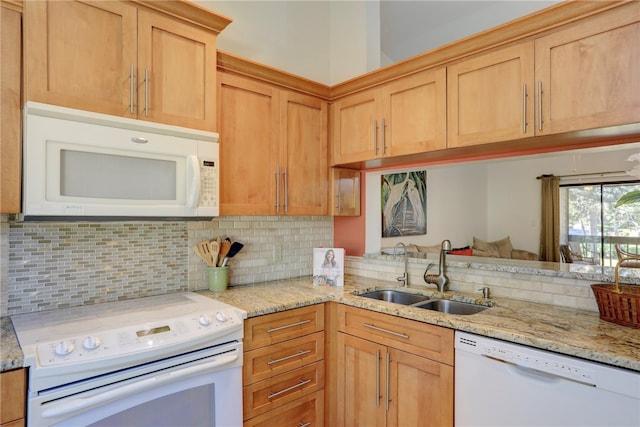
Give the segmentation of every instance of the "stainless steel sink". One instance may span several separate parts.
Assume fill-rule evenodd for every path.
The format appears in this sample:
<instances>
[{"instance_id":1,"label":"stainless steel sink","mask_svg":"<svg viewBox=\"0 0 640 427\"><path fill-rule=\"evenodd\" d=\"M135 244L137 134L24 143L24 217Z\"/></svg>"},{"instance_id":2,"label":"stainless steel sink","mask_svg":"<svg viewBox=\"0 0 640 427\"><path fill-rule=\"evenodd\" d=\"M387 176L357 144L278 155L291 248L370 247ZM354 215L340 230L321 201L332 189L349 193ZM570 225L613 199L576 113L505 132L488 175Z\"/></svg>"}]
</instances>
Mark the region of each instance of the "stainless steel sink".
<instances>
[{"instance_id":1,"label":"stainless steel sink","mask_svg":"<svg viewBox=\"0 0 640 427\"><path fill-rule=\"evenodd\" d=\"M404 305L412 305L429 300L428 296L395 290L377 290L358 295L358 296Z\"/></svg>"},{"instance_id":2,"label":"stainless steel sink","mask_svg":"<svg viewBox=\"0 0 640 427\"><path fill-rule=\"evenodd\" d=\"M489 307L479 305L449 300L432 300L426 302L414 305L415 307L452 314L465 315L469 315L481 312Z\"/></svg>"}]
</instances>

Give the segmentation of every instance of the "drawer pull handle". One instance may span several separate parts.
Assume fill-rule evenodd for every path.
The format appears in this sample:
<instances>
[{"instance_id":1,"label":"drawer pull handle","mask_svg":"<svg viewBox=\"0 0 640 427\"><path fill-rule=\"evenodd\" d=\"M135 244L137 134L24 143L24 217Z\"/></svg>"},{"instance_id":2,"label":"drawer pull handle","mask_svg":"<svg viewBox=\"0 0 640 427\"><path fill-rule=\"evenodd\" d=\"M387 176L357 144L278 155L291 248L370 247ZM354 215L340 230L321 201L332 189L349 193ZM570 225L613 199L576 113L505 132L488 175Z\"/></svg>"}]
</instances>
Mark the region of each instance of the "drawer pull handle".
<instances>
[{"instance_id":1,"label":"drawer pull handle","mask_svg":"<svg viewBox=\"0 0 640 427\"><path fill-rule=\"evenodd\" d=\"M405 339L410 339L409 335L392 331L382 328L376 326L372 324L364 323L363 325L368 328L381 332L383 332L391 334Z\"/></svg>"},{"instance_id":2,"label":"drawer pull handle","mask_svg":"<svg viewBox=\"0 0 640 427\"><path fill-rule=\"evenodd\" d=\"M297 388L301 387L311 382L311 378L306 380L300 380L300 382L299 383L289 387L277 392L272 392L268 395L268 399L272 399L280 395L296 389Z\"/></svg>"},{"instance_id":3,"label":"drawer pull handle","mask_svg":"<svg viewBox=\"0 0 640 427\"><path fill-rule=\"evenodd\" d=\"M309 421L310 422L302 423L304 422L299 422L299 427L307 427L311 426L311 422Z\"/></svg>"},{"instance_id":4,"label":"drawer pull handle","mask_svg":"<svg viewBox=\"0 0 640 427\"><path fill-rule=\"evenodd\" d=\"M291 324L282 326L268 329L266 333L270 333L289 328L305 324L311 322L311 320L304 320Z\"/></svg>"},{"instance_id":5,"label":"drawer pull handle","mask_svg":"<svg viewBox=\"0 0 640 427\"><path fill-rule=\"evenodd\" d=\"M267 365L277 364L278 363L307 354L311 352L311 350L301 350L296 353L288 356L287 356L274 360L268 360Z\"/></svg>"}]
</instances>

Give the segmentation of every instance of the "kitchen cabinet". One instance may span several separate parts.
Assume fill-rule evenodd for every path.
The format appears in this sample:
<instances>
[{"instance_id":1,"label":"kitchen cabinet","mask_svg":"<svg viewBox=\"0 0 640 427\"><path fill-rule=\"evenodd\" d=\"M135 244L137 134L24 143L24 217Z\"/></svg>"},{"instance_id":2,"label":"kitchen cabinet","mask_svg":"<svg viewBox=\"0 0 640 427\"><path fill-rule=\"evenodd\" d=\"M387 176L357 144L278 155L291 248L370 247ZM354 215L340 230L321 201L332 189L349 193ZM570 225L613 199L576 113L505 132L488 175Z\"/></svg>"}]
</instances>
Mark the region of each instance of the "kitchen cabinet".
<instances>
[{"instance_id":1,"label":"kitchen cabinet","mask_svg":"<svg viewBox=\"0 0 640 427\"><path fill-rule=\"evenodd\" d=\"M332 173L331 214L334 216L360 216L360 171L351 169L337 168L332 168Z\"/></svg>"},{"instance_id":2,"label":"kitchen cabinet","mask_svg":"<svg viewBox=\"0 0 640 427\"><path fill-rule=\"evenodd\" d=\"M171 15L129 2L42 1L25 3L25 99L90 111L212 131L216 129L216 36L230 21L187 2L176 5L160 2L149 6L155 8L170 7ZM210 20L212 27L200 25L179 17L182 12L193 12L194 7L201 15L200 22Z\"/></svg>"},{"instance_id":3,"label":"kitchen cabinet","mask_svg":"<svg viewBox=\"0 0 640 427\"><path fill-rule=\"evenodd\" d=\"M219 71L219 113L221 160L225 167L221 169L221 215L327 215L329 187L327 123L327 102L319 98L285 89L258 80Z\"/></svg>"},{"instance_id":4,"label":"kitchen cabinet","mask_svg":"<svg viewBox=\"0 0 640 427\"><path fill-rule=\"evenodd\" d=\"M632 2L625 6L600 15L535 40L535 77L537 85L537 109L536 134L543 135L606 127L640 122L640 50L637 45L640 38L640 3Z\"/></svg>"},{"instance_id":5,"label":"kitchen cabinet","mask_svg":"<svg viewBox=\"0 0 640 427\"><path fill-rule=\"evenodd\" d=\"M337 421L339 425L400 426L406 425L421 426L453 426L453 330L348 306L338 306L337 367Z\"/></svg>"},{"instance_id":6,"label":"kitchen cabinet","mask_svg":"<svg viewBox=\"0 0 640 427\"><path fill-rule=\"evenodd\" d=\"M324 424L324 389L325 361L324 306L320 304L247 319L245 326L243 378L244 426L289 425L293 426L306 425L316 425L320 426Z\"/></svg>"},{"instance_id":7,"label":"kitchen cabinet","mask_svg":"<svg viewBox=\"0 0 640 427\"><path fill-rule=\"evenodd\" d=\"M534 108L534 44L530 41L503 48L462 61L447 67L447 104L448 108L447 125L447 147L452 148L524 138L534 136L533 118Z\"/></svg>"},{"instance_id":8,"label":"kitchen cabinet","mask_svg":"<svg viewBox=\"0 0 640 427\"><path fill-rule=\"evenodd\" d=\"M3 427L17 427L25 425L26 389L26 369L18 369L7 371L0 374L0 400L2 404L0 407L0 425Z\"/></svg>"},{"instance_id":9,"label":"kitchen cabinet","mask_svg":"<svg viewBox=\"0 0 640 427\"><path fill-rule=\"evenodd\" d=\"M392 157L442 149L446 148L446 69L440 68L433 70L425 70L390 82L378 87L353 94L337 100L332 105L332 123L333 165L346 164L383 157Z\"/></svg>"},{"instance_id":10,"label":"kitchen cabinet","mask_svg":"<svg viewBox=\"0 0 640 427\"><path fill-rule=\"evenodd\" d=\"M0 6L0 48L2 60L0 64L0 165L0 213L6 214L13 213L19 213L21 209L21 122L21 77L22 17L21 12L8 3L2 2Z\"/></svg>"}]
</instances>

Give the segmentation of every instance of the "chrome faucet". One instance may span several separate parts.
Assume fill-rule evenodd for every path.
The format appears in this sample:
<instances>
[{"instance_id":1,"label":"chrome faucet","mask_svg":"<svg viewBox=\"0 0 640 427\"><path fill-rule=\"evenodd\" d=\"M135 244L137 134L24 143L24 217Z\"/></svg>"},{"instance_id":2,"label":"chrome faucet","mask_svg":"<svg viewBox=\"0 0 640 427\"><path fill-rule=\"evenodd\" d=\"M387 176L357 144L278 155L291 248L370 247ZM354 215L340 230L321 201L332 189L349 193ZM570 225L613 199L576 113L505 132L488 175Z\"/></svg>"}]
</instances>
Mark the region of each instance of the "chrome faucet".
<instances>
[{"instance_id":1,"label":"chrome faucet","mask_svg":"<svg viewBox=\"0 0 640 427\"><path fill-rule=\"evenodd\" d=\"M443 240L441 245L441 249L440 253L438 274L427 274L430 268L436 264L430 263L426 269L424 275L424 282L431 284L435 284L437 287L439 292L445 292L448 284L449 280L445 272L446 256L447 251L451 250L451 244L449 240Z\"/></svg>"},{"instance_id":2,"label":"chrome faucet","mask_svg":"<svg viewBox=\"0 0 640 427\"><path fill-rule=\"evenodd\" d=\"M407 253L406 246L401 241L394 246L394 259L395 259L397 252L398 247L402 247L404 251L404 272L402 276L398 277L397 276L397 281L401 282L403 283L403 287L408 287L408 280L407 259Z\"/></svg>"}]
</instances>

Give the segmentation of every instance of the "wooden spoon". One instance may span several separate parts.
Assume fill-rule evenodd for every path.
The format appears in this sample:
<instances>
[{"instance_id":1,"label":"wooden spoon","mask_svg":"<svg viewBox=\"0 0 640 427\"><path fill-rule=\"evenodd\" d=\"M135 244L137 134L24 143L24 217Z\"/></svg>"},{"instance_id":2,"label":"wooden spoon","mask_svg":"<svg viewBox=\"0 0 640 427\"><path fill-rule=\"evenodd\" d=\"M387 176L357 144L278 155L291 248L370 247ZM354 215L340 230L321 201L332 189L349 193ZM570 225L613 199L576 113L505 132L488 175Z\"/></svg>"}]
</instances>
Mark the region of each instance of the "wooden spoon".
<instances>
[{"instance_id":1,"label":"wooden spoon","mask_svg":"<svg viewBox=\"0 0 640 427\"><path fill-rule=\"evenodd\" d=\"M231 247L231 243L230 239L224 239L220 245L219 256L219 260L220 262L216 265L221 266L222 266L222 261L227 255Z\"/></svg>"},{"instance_id":2,"label":"wooden spoon","mask_svg":"<svg viewBox=\"0 0 640 427\"><path fill-rule=\"evenodd\" d=\"M207 241L203 241L196 244L196 251L201 258L202 258L209 266L211 261L210 252L209 246Z\"/></svg>"}]
</instances>

